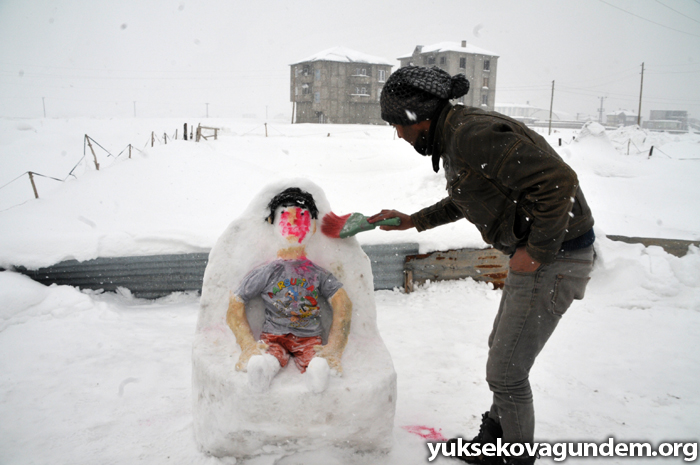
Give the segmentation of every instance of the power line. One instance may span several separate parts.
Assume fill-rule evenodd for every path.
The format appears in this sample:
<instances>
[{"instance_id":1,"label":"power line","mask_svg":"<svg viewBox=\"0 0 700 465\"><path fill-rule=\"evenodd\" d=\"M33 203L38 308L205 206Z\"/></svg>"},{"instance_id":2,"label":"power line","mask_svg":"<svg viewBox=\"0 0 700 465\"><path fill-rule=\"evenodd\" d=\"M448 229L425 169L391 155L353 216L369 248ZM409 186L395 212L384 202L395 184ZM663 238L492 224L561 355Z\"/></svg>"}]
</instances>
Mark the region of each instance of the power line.
<instances>
[{"instance_id":1,"label":"power line","mask_svg":"<svg viewBox=\"0 0 700 465\"><path fill-rule=\"evenodd\" d=\"M700 73L700 70L695 70L693 71L678 71L658 72L651 72L648 74L656 74L660 75L667 74L695 74Z\"/></svg>"},{"instance_id":2,"label":"power line","mask_svg":"<svg viewBox=\"0 0 700 465\"><path fill-rule=\"evenodd\" d=\"M688 16L685 14L663 3L659 0L656 0L656 2L669 9L695 22L700 23L700 21L697 20Z\"/></svg>"},{"instance_id":3,"label":"power line","mask_svg":"<svg viewBox=\"0 0 700 465\"><path fill-rule=\"evenodd\" d=\"M691 36L700 38L700 35L693 34L688 32L676 29L654 21L648 19L631 12L623 9L608 2L604 0L599 0L599 1L619 10L638 18L643 20L665 28Z\"/></svg>"}]
</instances>

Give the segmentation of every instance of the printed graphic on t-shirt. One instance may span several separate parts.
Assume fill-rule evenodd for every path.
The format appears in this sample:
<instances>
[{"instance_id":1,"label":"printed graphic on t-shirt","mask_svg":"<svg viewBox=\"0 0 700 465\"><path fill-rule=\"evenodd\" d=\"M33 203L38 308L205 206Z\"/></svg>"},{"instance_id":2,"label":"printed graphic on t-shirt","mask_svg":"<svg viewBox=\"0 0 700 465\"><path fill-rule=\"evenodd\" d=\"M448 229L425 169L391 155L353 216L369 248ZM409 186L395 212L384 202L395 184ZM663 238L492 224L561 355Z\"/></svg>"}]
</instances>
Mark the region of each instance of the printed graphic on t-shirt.
<instances>
[{"instance_id":1,"label":"printed graphic on t-shirt","mask_svg":"<svg viewBox=\"0 0 700 465\"><path fill-rule=\"evenodd\" d=\"M301 276L295 276L276 283L267 294L268 297L278 312L279 317L288 317L292 328L299 328L308 326L310 322L320 314L320 308L318 305L318 289L314 282L312 282Z\"/></svg>"},{"instance_id":2,"label":"printed graphic on t-shirt","mask_svg":"<svg viewBox=\"0 0 700 465\"><path fill-rule=\"evenodd\" d=\"M330 299L342 285L330 272L306 259L292 260L279 259L255 269L243 279L236 293L245 302L260 295L265 305L265 320L262 331L273 334L284 334L291 333L300 337L308 337L322 335L320 298Z\"/></svg>"}]
</instances>

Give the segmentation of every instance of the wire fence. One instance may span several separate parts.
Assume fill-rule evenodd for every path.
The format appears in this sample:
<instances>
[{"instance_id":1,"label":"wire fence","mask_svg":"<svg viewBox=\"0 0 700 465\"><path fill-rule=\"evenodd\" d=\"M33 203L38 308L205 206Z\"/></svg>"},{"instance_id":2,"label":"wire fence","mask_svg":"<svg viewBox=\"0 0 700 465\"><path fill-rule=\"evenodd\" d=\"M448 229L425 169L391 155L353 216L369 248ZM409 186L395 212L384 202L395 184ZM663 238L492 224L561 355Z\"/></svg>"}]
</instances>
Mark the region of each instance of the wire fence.
<instances>
[{"instance_id":1,"label":"wire fence","mask_svg":"<svg viewBox=\"0 0 700 465\"><path fill-rule=\"evenodd\" d=\"M75 171L86 159L90 153L96 170L100 171L100 165L95 148L101 149L106 157L116 159L128 154L128 158L131 158L134 151L141 153L149 144L152 148L156 143L163 144L167 144L169 140L178 140L178 129L176 129L173 134L169 136L165 131L161 137L152 130L150 138L146 142L141 149L131 144L124 147L119 153L115 155L101 144L93 138L86 134L83 136L83 154L68 172L65 177L61 178L44 174L31 170L25 171L20 174L0 187L0 195L2 195L2 190L6 188L26 176L27 176L31 184L35 199L40 199L39 194L34 177L41 177L61 183L67 181L70 177L77 178ZM30 200L28 200L13 205L0 211L5 211L23 204ZM190 139L195 140L194 125ZM197 134L201 133L201 124L197 128ZM184 140L188 140L187 135L183 133ZM187 124L184 124L185 132L187 131ZM210 136L202 136L206 139Z\"/></svg>"}]
</instances>

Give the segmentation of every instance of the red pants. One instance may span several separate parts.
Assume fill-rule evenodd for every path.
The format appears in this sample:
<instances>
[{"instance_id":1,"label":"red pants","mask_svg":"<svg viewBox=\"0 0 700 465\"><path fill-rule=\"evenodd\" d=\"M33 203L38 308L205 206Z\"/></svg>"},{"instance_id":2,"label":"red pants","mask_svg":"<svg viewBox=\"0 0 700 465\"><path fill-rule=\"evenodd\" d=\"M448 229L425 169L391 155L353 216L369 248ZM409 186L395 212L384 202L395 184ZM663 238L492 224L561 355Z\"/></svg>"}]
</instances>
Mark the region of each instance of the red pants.
<instances>
[{"instance_id":1,"label":"red pants","mask_svg":"<svg viewBox=\"0 0 700 465\"><path fill-rule=\"evenodd\" d=\"M323 344L320 336L308 337L298 337L292 334L279 335L267 333L262 333L260 339L268 345L267 353L276 357L280 363L281 367L285 367L289 361L290 355L294 356L294 361L301 373L305 372L311 360L316 354L314 346Z\"/></svg>"}]
</instances>

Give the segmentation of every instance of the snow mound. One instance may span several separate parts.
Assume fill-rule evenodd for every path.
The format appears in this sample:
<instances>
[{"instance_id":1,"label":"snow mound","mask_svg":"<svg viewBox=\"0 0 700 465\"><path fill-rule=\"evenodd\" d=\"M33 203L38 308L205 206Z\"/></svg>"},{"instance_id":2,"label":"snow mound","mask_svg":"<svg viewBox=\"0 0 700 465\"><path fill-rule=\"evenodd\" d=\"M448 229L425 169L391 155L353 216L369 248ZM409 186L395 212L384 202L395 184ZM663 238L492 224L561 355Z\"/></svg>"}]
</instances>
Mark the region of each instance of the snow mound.
<instances>
[{"instance_id":1,"label":"snow mound","mask_svg":"<svg viewBox=\"0 0 700 465\"><path fill-rule=\"evenodd\" d=\"M599 137L608 140L605 128L600 124L592 121L585 124L581 129L579 139L583 139L589 137Z\"/></svg>"},{"instance_id":2,"label":"snow mound","mask_svg":"<svg viewBox=\"0 0 700 465\"><path fill-rule=\"evenodd\" d=\"M27 277L17 273L7 271L0 273L0 320L0 332L12 325L21 324L36 318L50 318L54 317L61 318L77 312L94 309L95 305L89 297L73 287L67 286L55 286L47 287L34 281Z\"/></svg>"}]
</instances>

